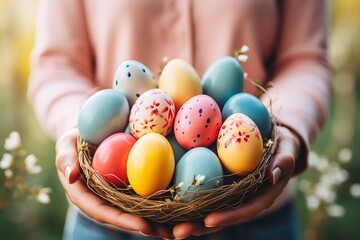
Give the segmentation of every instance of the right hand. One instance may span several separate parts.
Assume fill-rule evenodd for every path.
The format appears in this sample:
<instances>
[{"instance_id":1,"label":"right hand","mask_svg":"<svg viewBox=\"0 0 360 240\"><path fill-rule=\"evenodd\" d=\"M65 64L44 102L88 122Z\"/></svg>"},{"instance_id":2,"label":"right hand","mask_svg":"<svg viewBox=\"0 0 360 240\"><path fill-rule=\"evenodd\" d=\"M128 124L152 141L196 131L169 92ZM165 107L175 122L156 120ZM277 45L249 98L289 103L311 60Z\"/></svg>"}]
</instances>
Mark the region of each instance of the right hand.
<instances>
[{"instance_id":1,"label":"right hand","mask_svg":"<svg viewBox=\"0 0 360 240\"><path fill-rule=\"evenodd\" d=\"M77 139L79 136L78 128L73 128L60 137L56 143L56 165L58 174L60 181L72 203L75 205L84 213L89 217L99 222L107 224L114 227L129 231L135 231L145 235L149 235L168 239L173 238L172 229L170 229L164 225L156 224L151 224L143 218L122 211L109 205L90 190L80 178L79 164L77 160Z\"/></svg>"}]
</instances>

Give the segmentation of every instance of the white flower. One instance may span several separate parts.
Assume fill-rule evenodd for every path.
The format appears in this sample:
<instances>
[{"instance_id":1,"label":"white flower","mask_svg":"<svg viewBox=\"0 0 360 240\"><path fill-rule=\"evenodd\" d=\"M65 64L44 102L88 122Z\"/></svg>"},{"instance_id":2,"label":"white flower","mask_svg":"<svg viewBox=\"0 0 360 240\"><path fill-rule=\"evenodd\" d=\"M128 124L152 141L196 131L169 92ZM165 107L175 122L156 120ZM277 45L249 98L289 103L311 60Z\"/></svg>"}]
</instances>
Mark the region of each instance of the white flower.
<instances>
[{"instance_id":1,"label":"white flower","mask_svg":"<svg viewBox=\"0 0 360 240\"><path fill-rule=\"evenodd\" d=\"M46 193L44 193L40 192L37 196L38 203L39 202L43 204L48 204L50 202L50 198L48 194Z\"/></svg>"},{"instance_id":2,"label":"white flower","mask_svg":"<svg viewBox=\"0 0 360 240\"><path fill-rule=\"evenodd\" d=\"M247 78L248 77L248 73L244 72L244 78Z\"/></svg>"},{"instance_id":3,"label":"white flower","mask_svg":"<svg viewBox=\"0 0 360 240\"><path fill-rule=\"evenodd\" d=\"M5 143L4 148L9 151L14 150L19 148L21 144L21 141L19 133L14 131L10 133L8 138L5 139Z\"/></svg>"},{"instance_id":4,"label":"white flower","mask_svg":"<svg viewBox=\"0 0 360 240\"><path fill-rule=\"evenodd\" d=\"M327 212L329 216L334 217L340 217L344 215L345 214L345 210L343 206L338 205L334 204L335 205L331 205L327 208Z\"/></svg>"},{"instance_id":5,"label":"white flower","mask_svg":"<svg viewBox=\"0 0 360 240\"><path fill-rule=\"evenodd\" d=\"M175 201L179 201L181 198L181 196L177 194L176 194L174 198Z\"/></svg>"},{"instance_id":6,"label":"white flower","mask_svg":"<svg viewBox=\"0 0 360 240\"><path fill-rule=\"evenodd\" d=\"M195 186L199 186L202 185L205 179L205 176L203 175L197 175L195 179L196 181Z\"/></svg>"},{"instance_id":7,"label":"white flower","mask_svg":"<svg viewBox=\"0 0 360 240\"><path fill-rule=\"evenodd\" d=\"M315 167L319 172L326 172L326 170L327 170L329 166L329 162L327 158L323 157L317 159L319 160L314 164L316 164Z\"/></svg>"},{"instance_id":8,"label":"white flower","mask_svg":"<svg viewBox=\"0 0 360 240\"><path fill-rule=\"evenodd\" d=\"M181 182L175 187L178 188L184 187L183 186L184 184L185 183Z\"/></svg>"},{"instance_id":9,"label":"white flower","mask_svg":"<svg viewBox=\"0 0 360 240\"><path fill-rule=\"evenodd\" d=\"M360 198L360 184L358 183L353 184L351 185L349 191L350 189L350 193L352 197L356 198Z\"/></svg>"},{"instance_id":10,"label":"white flower","mask_svg":"<svg viewBox=\"0 0 360 240\"><path fill-rule=\"evenodd\" d=\"M350 162L353 156L353 154L351 150L352 149L346 148L344 148L340 150L338 154L338 158L341 163L346 163Z\"/></svg>"},{"instance_id":11,"label":"white flower","mask_svg":"<svg viewBox=\"0 0 360 240\"><path fill-rule=\"evenodd\" d=\"M8 170L5 170L4 174L6 178L10 179L11 178L13 177L13 171L10 169L6 169Z\"/></svg>"},{"instance_id":12,"label":"white flower","mask_svg":"<svg viewBox=\"0 0 360 240\"><path fill-rule=\"evenodd\" d=\"M310 151L308 159L308 163L309 167L314 167L317 161L318 157L317 153L316 153L312 151Z\"/></svg>"},{"instance_id":13,"label":"white flower","mask_svg":"<svg viewBox=\"0 0 360 240\"><path fill-rule=\"evenodd\" d=\"M248 58L248 56L244 54L240 54L238 57L238 60L241 62L247 62Z\"/></svg>"},{"instance_id":14,"label":"white flower","mask_svg":"<svg viewBox=\"0 0 360 240\"><path fill-rule=\"evenodd\" d=\"M4 169L8 169L12 164L14 160L14 158L11 154L7 153L4 153L1 160L0 161L0 168L6 170Z\"/></svg>"},{"instance_id":15,"label":"white flower","mask_svg":"<svg viewBox=\"0 0 360 240\"><path fill-rule=\"evenodd\" d=\"M314 210L318 208L320 204L320 201L318 197L314 195L308 195L306 198L306 200L307 206L309 210Z\"/></svg>"},{"instance_id":16,"label":"white flower","mask_svg":"<svg viewBox=\"0 0 360 240\"><path fill-rule=\"evenodd\" d=\"M37 159L33 154L31 154L27 156L24 161L25 161L25 165L27 170L30 174L37 174L41 172L43 167L36 165Z\"/></svg>"},{"instance_id":17,"label":"white flower","mask_svg":"<svg viewBox=\"0 0 360 240\"><path fill-rule=\"evenodd\" d=\"M47 204L50 203L50 199L51 201L49 194L51 191L51 189L49 188L44 188L40 189L38 194L37 197L37 201L43 204Z\"/></svg>"},{"instance_id":18,"label":"white flower","mask_svg":"<svg viewBox=\"0 0 360 240\"><path fill-rule=\"evenodd\" d=\"M317 197L328 203L332 203L334 202L336 198L336 194L334 190L330 188L332 187L324 184L319 183L318 185L317 183L314 189L314 192Z\"/></svg>"},{"instance_id":19,"label":"white flower","mask_svg":"<svg viewBox=\"0 0 360 240\"><path fill-rule=\"evenodd\" d=\"M241 53L245 53L249 51L249 47L247 45L243 45L240 50Z\"/></svg>"}]
</instances>

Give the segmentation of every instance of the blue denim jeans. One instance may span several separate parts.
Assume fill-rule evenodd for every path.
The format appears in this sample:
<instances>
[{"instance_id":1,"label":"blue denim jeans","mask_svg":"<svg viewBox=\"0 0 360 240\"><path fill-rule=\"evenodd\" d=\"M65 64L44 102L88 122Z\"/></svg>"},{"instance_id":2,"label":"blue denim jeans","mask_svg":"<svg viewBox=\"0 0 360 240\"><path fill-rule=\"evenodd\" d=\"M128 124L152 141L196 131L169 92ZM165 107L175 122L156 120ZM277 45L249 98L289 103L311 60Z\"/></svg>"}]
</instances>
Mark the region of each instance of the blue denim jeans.
<instances>
[{"instance_id":1,"label":"blue denim jeans","mask_svg":"<svg viewBox=\"0 0 360 240\"><path fill-rule=\"evenodd\" d=\"M229 239L234 240L238 239L245 240L295 240L299 239L297 218L294 203L290 201L278 210L267 215L245 223L227 228L219 232L199 237L189 237L188 240L225 240ZM146 237L139 234L112 230L89 219L79 212L75 212L67 217L67 221L65 225L64 240L149 240L156 239L158 238Z\"/></svg>"}]
</instances>

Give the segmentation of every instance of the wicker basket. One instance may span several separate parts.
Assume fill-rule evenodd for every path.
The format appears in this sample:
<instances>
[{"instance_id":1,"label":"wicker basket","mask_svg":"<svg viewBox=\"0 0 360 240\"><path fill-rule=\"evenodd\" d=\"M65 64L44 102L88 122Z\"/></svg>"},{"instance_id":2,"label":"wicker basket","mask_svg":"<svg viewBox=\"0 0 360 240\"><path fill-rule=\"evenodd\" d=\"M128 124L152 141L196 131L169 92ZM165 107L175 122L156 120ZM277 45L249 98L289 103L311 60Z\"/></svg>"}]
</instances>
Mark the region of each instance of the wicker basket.
<instances>
[{"instance_id":1,"label":"wicker basket","mask_svg":"<svg viewBox=\"0 0 360 240\"><path fill-rule=\"evenodd\" d=\"M176 197L176 187L173 186L166 190L160 191L146 198L137 195L129 186L122 188L118 188L105 181L99 173L92 168L92 157L95 151L95 147L80 139L78 142L78 158L83 178L87 185L92 191L110 204L122 210L155 222L173 224L185 221L192 221L201 219L211 212L234 208L239 206L250 196L254 194L267 179L266 171L275 153L279 133L275 123L273 120L273 132L272 139L264 142L263 158L257 168L251 173L246 176L241 178L234 175L228 175L224 176L224 180L225 184L214 189L197 191L193 193L192 200L187 202L178 201Z\"/></svg>"}]
</instances>

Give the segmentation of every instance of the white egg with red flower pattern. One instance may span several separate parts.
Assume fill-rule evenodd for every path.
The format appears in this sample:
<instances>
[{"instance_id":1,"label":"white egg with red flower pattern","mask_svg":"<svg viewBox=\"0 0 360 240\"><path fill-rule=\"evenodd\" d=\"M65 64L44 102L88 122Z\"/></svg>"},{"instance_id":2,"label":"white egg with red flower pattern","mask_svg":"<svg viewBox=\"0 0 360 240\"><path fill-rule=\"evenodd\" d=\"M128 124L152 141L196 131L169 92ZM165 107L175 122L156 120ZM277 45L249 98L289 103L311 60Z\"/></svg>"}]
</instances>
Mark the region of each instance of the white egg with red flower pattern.
<instances>
[{"instance_id":1,"label":"white egg with red flower pattern","mask_svg":"<svg viewBox=\"0 0 360 240\"><path fill-rule=\"evenodd\" d=\"M160 89L150 89L142 94L136 101L131 109L129 122L130 128L132 135L138 139L147 133L153 132L163 134L161 135L166 136L170 131L172 127L175 116L175 106L173 101L169 95L164 91Z\"/></svg>"}]
</instances>

